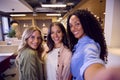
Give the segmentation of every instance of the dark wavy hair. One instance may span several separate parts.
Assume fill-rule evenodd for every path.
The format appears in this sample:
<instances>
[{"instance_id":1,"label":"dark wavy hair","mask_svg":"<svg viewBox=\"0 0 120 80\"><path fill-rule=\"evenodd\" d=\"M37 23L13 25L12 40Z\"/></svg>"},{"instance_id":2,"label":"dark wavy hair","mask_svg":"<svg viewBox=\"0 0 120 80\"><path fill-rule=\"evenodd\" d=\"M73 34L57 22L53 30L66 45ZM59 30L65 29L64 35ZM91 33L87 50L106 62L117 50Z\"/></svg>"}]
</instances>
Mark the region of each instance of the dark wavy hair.
<instances>
[{"instance_id":1,"label":"dark wavy hair","mask_svg":"<svg viewBox=\"0 0 120 80\"><path fill-rule=\"evenodd\" d=\"M75 38L70 29L69 22L70 19L72 15L74 15L79 18L81 24L86 35L93 39L95 42L99 43L100 47L101 47L100 58L105 61L106 61L107 57L107 48L106 44L105 39L102 28L99 22L90 11L82 9L80 10L78 10L74 12L68 16L67 24L67 28L68 36L70 41L71 51L76 43L77 43L78 39Z\"/></svg>"},{"instance_id":2,"label":"dark wavy hair","mask_svg":"<svg viewBox=\"0 0 120 80\"><path fill-rule=\"evenodd\" d=\"M51 29L54 25L58 26L61 30L63 34L62 41L64 46L65 46L69 48L68 42L67 35L66 31L62 23L58 22L53 22L50 26L48 31L47 40L47 45L49 49L50 50L48 52L52 51L54 47L55 43L54 45L54 42L51 37Z\"/></svg>"}]
</instances>

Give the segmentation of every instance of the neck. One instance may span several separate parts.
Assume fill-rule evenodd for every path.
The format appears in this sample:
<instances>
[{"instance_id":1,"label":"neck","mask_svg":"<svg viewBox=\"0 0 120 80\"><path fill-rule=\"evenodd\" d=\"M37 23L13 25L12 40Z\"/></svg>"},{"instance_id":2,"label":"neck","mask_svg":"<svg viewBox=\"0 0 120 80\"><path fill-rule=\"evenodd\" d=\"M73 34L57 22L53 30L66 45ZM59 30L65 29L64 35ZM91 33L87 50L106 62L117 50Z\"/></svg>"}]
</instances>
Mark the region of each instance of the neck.
<instances>
[{"instance_id":1,"label":"neck","mask_svg":"<svg viewBox=\"0 0 120 80\"><path fill-rule=\"evenodd\" d=\"M55 44L55 48L60 48L61 47L63 43L58 43L60 44Z\"/></svg>"}]
</instances>

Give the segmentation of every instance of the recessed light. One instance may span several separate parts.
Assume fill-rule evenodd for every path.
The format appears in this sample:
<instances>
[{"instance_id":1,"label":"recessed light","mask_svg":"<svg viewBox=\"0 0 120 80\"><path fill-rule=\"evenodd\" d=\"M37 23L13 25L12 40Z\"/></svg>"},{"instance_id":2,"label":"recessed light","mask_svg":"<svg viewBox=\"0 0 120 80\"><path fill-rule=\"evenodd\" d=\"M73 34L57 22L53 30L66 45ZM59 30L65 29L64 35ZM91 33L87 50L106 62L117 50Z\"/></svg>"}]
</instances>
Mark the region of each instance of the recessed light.
<instances>
[{"instance_id":1,"label":"recessed light","mask_svg":"<svg viewBox=\"0 0 120 80\"><path fill-rule=\"evenodd\" d=\"M26 16L26 14L12 14L9 16Z\"/></svg>"},{"instance_id":2,"label":"recessed light","mask_svg":"<svg viewBox=\"0 0 120 80\"><path fill-rule=\"evenodd\" d=\"M66 4L43 4L40 6L45 7L66 7Z\"/></svg>"}]
</instances>

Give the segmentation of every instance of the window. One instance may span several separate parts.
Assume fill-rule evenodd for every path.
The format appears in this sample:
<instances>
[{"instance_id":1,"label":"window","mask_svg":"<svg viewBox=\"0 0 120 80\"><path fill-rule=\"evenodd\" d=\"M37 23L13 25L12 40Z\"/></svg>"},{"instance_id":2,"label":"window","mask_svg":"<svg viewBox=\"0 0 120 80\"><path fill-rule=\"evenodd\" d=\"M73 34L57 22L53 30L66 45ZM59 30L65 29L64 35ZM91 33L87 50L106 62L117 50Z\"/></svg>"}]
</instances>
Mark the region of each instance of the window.
<instances>
[{"instance_id":1,"label":"window","mask_svg":"<svg viewBox=\"0 0 120 80\"><path fill-rule=\"evenodd\" d=\"M3 30L3 34L5 34L9 32L9 28L8 19L7 17L2 17L2 22Z\"/></svg>"}]
</instances>

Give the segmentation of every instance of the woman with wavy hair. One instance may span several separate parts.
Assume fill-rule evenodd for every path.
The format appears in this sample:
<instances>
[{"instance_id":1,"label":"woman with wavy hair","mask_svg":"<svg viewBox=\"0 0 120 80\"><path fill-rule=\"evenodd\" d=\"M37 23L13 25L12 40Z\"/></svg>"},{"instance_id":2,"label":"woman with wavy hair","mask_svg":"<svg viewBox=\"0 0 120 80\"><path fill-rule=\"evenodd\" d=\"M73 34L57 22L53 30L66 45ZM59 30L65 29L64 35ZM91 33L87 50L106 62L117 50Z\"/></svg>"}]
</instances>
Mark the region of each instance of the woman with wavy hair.
<instances>
[{"instance_id":1,"label":"woman with wavy hair","mask_svg":"<svg viewBox=\"0 0 120 80\"><path fill-rule=\"evenodd\" d=\"M107 58L107 49L105 40L102 28L99 22L98 21L90 11L86 10L82 9L84 10L78 10L69 15L67 22L67 30L69 37L71 48L73 55L71 61L71 72L73 76L73 80L93 80L93 78L97 72L101 69L105 67L105 63Z\"/></svg>"},{"instance_id":2,"label":"woman with wavy hair","mask_svg":"<svg viewBox=\"0 0 120 80\"><path fill-rule=\"evenodd\" d=\"M19 80L44 80L43 77L43 73L41 60L41 56L43 51L42 42L43 41L41 32L39 28L37 27L30 27L26 29L25 30L23 33L22 37L22 41L20 45L19 46L18 51L18 55L16 59L16 63L18 67L19 73Z\"/></svg>"},{"instance_id":3,"label":"woman with wavy hair","mask_svg":"<svg viewBox=\"0 0 120 80\"><path fill-rule=\"evenodd\" d=\"M46 66L47 76L47 80L68 80L70 75L70 64L71 56L72 56L71 52L69 48L67 37L66 31L62 23L58 22L54 22L50 25L47 37L47 41L48 51L46 59Z\"/></svg>"}]
</instances>

